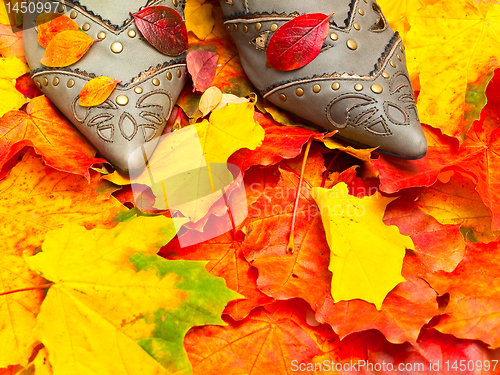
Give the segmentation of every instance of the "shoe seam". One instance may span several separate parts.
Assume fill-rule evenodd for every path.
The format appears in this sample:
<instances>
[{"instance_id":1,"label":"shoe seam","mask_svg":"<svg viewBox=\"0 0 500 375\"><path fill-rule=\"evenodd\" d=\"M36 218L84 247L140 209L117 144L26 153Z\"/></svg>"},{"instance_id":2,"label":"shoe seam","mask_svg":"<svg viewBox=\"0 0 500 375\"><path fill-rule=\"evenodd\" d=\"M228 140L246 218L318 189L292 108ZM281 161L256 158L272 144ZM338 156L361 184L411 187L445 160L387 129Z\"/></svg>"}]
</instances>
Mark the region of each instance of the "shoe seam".
<instances>
[{"instance_id":1,"label":"shoe seam","mask_svg":"<svg viewBox=\"0 0 500 375\"><path fill-rule=\"evenodd\" d=\"M281 81L267 87L259 92L264 98L281 89L292 85L296 83L304 83L318 80L337 79L355 79L370 80L375 78L383 69L387 64L387 58L397 46L401 40L397 31L387 44L384 50L374 66L374 69L367 76L361 76L356 74L340 73L335 72L333 73L325 73L318 75L294 78L285 81Z\"/></svg>"},{"instance_id":2,"label":"shoe seam","mask_svg":"<svg viewBox=\"0 0 500 375\"><path fill-rule=\"evenodd\" d=\"M173 67L177 65L186 67L185 57L180 59L176 59L164 62L163 64L159 64L142 71L128 82L124 83L119 83L118 86L122 88L127 88L143 81L150 78L160 71L166 69L164 68ZM43 67L30 71L30 75L33 79L35 75L44 74L56 73L65 74L72 74L92 79L97 77L97 74L86 72L88 71L77 69L79 68L74 69L67 67ZM141 77L146 73L148 75L145 77Z\"/></svg>"},{"instance_id":3,"label":"shoe seam","mask_svg":"<svg viewBox=\"0 0 500 375\"><path fill-rule=\"evenodd\" d=\"M80 0L66 0L60 3L70 7L77 7L82 13L86 13L89 17L94 19L96 23L98 23L102 26L107 28L113 31L119 32L128 27L133 20L131 16L128 18L120 25L113 24L110 20L103 18L99 15L90 10L84 5L80 4ZM163 1L164 0L148 0L144 6L140 7L138 11L145 9L146 7L153 6ZM185 1L181 0L180 4L184 10L185 5Z\"/></svg>"}]
</instances>

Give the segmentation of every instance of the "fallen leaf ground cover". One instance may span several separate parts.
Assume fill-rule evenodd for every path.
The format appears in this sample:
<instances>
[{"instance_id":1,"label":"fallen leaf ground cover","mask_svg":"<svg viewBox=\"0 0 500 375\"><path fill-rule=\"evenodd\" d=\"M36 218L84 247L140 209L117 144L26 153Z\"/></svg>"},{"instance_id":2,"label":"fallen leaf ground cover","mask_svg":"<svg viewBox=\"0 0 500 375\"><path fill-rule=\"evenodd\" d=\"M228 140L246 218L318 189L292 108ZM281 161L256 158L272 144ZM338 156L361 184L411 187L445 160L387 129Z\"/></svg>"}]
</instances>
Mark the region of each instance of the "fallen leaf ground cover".
<instances>
[{"instance_id":1,"label":"fallen leaf ground cover","mask_svg":"<svg viewBox=\"0 0 500 375\"><path fill-rule=\"evenodd\" d=\"M170 152L160 147L150 164L166 180L190 171L230 163L241 171L223 194L204 196L191 205L183 201L160 206L160 191L146 188L147 175L128 176L115 171L31 82L21 46L22 37L15 19L4 14L4 1L0 2L0 363L1 375L98 374L376 374L500 374L500 83L500 4L491 0L379 0L389 22L405 39L411 77L429 147L427 157L412 162L348 146L258 98L241 67L236 48L224 27L219 2L187 0L186 21L189 42L188 67L193 77L182 93L165 129ZM183 197L196 195L205 175L200 172L173 189ZM88 88L92 103L104 85L110 92L117 81L106 77ZM61 18L62 29L49 27L51 41L70 23Z\"/></svg>"}]
</instances>

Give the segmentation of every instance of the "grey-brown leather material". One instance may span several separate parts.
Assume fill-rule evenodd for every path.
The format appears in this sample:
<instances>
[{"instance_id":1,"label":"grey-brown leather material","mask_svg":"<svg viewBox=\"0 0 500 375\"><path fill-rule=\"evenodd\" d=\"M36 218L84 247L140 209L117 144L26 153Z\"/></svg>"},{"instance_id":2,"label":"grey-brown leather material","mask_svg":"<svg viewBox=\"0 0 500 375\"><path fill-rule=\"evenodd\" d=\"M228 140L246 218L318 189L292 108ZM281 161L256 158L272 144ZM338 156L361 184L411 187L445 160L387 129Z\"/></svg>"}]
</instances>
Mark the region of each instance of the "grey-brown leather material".
<instances>
[{"instance_id":1,"label":"grey-brown leather material","mask_svg":"<svg viewBox=\"0 0 500 375\"><path fill-rule=\"evenodd\" d=\"M298 115L310 122L329 130L339 130L339 136L369 147L379 147L381 151L408 158L422 157L426 153L427 145L418 117L413 92L406 68L406 60L402 41L391 29L374 0L318 0L313 3L297 0L245 0L220 0L226 16L226 26L237 45L241 62L249 78L267 99L276 105ZM282 72L266 66L266 47L275 29L300 14L317 12L328 14L336 12L330 19L330 35L335 34L336 38L327 37L322 51L312 62L296 70ZM376 93L371 89L373 84L381 85L382 93ZM357 49L348 48L348 40L356 41ZM355 84L362 84L362 89L355 90ZM382 73L389 74L389 78L383 78ZM297 89L304 94L297 96Z\"/></svg>"},{"instance_id":2,"label":"grey-brown leather material","mask_svg":"<svg viewBox=\"0 0 500 375\"><path fill-rule=\"evenodd\" d=\"M41 90L113 165L123 171L137 169L144 166L144 159L128 160L128 156L145 142L156 143L164 128L169 115L186 81L185 53L180 56L170 57L160 53L145 40L137 29L129 12L135 12L148 5L163 5L171 7L183 15L182 2L176 7L169 0L116 0L112 1L82 0L73 2L65 1L67 5L62 13L69 16L74 11L78 15L73 19L82 29L85 24L91 25L86 33L93 38L98 38L97 34L104 32L107 36L101 41L96 41L85 55L76 63L66 68L48 68L39 63L45 50L39 45L37 27L32 27L38 14L25 14L23 40L27 60L31 70L32 78L41 85ZM98 76L108 76L121 82L104 105L85 109L76 103L82 88L91 78ZM123 51L119 53L112 52L111 45L115 42L120 42L123 46ZM117 105L116 98L120 95L125 95L129 99L126 105ZM74 86L68 87L68 80L74 80ZM135 38L128 35L131 30L135 31ZM159 80L158 87L152 83L155 78ZM140 94L133 90L138 87L143 90ZM52 84L56 78L60 81L57 85Z\"/></svg>"}]
</instances>

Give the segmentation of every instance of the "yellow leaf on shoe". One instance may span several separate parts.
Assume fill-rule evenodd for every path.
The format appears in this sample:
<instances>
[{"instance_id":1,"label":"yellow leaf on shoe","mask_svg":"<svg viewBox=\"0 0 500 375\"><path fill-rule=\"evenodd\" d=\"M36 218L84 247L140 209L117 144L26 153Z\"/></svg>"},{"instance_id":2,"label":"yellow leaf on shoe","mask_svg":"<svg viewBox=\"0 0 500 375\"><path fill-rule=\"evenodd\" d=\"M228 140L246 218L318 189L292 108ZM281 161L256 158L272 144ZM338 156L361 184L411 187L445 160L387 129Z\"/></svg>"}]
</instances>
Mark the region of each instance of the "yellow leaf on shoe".
<instances>
[{"instance_id":1,"label":"yellow leaf on shoe","mask_svg":"<svg viewBox=\"0 0 500 375\"><path fill-rule=\"evenodd\" d=\"M371 196L360 199L349 195L346 184L342 182L329 189L316 187L312 189L311 193L320 209L323 224L325 228L327 240L331 251L329 270L333 273L331 294L335 302L344 300L361 299L374 304L379 311L387 294L399 283L405 281L401 274L405 249L415 249L410 237L401 235L397 227L385 225L382 220L386 206L394 199L382 197L378 192Z\"/></svg>"},{"instance_id":2,"label":"yellow leaf on shoe","mask_svg":"<svg viewBox=\"0 0 500 375\"><path fill-rule=\"evenodd\" d=\"M79 61L88 50L94 42L94 39L89 36L85 33L81 31L66 30L55 35L50 41L47 46L41 61L42 64L49 67L66 67Z\"/></svg>"},{"instance_id":3,"label":"yellow leaf on shoe","mask_svg":"<svg viewBox=\"0 0 500 375\"><path fill-rule=\"evenodd\" d=\"M205 0L187 0L184 12L185 12L186 27L188 31L192 31L198 38L202 40L206 39L211 32L213 28L214 24L214 20L212 16L212 5L205 3Z\"/></svg>"},{"instance_id":4,"label":"yellow leaf on shoe","mask_svg":"<svg viewBox=\"0 0 500 375\"><path fill-rule=\"evenodd\" d=\"M119 82L107 76L101 76L93 79L86 83L82 89L80 95L79 101L79 105L85 107L90 107L99 105L105 102L109 97Z\"/></svg>"}]
</instances>

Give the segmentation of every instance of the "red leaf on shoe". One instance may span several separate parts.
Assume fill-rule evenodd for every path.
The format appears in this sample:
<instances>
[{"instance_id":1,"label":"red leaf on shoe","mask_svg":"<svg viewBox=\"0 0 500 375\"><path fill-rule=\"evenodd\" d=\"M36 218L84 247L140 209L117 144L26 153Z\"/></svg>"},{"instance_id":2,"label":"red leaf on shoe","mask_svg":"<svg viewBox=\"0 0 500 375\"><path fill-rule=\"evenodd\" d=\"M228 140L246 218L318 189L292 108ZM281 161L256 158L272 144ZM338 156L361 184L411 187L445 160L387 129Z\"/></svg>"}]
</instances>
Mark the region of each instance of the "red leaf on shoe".
<instances>
[{"instance_id":1,"label":"red leaf on shoe","mask_svg":"<svg viewBox=\"0 0 500 375\"><path fill-rule=\"evenodd\" d=\"M284 71L294 70L303 67L314 59L319 53L328 34L330 26L328 21L332 14L328 15L320 13L300 15L299 16L282 25L274 34L270 40L267 49L267 65L277 70Z\"/></svg>"},{"instance_id":2,"label":"red leaf on shoe","mask_svg":"<svg viewBox=\"0 0 500 375\"><path fill-rule=\"evenodd\" d=\"M136 14L131 14L134 18L136 26L148 42L160 52L169 56L177 56L186 51L188 45L187 30L181 15L173 9L165 6L152 6L144 9Z\"/></svg>"},{"instance_id":3,"label":"red leaf on shoe","mask_svg":"<svg viewBox=\"0 0 500 375\"><path fill-rule=\"evenodd\" d=\"M187 56L187 68L192 77L194 89L198 91L203 92L210 87L214 79L216 71L218 59L218 54L214 52L199 50L190 51Z\"/></svg>"}]
</instances>

